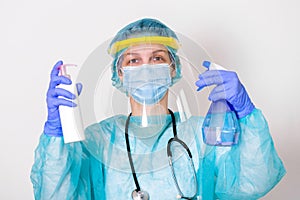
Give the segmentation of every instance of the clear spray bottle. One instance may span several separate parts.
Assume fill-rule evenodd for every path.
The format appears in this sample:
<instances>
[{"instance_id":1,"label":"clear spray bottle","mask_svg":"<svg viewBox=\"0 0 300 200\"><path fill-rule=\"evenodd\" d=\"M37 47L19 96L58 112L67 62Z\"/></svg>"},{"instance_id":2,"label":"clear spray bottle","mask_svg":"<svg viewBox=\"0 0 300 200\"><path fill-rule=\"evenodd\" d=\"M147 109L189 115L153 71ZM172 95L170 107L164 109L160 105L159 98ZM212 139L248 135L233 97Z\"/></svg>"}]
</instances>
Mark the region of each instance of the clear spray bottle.
<instances>
[{"instance_id":1,"label":"clear spray bottle","mask_svg":"<svg viewBox=\"0 0 300 200\"><path fill-rule=\"evenodd\" d=\"M213 101L211 104L209 109L203 122L202 129L203 139L205 143L209 145L220 146L230 146L238 143L239 134L240 132L240 128L238 120L235 112L231 108L226 100L222 99L223 100ZM207 61L204 61L203 66L205 66L211 70L228 70L223 67L214 63L211 63Z\"/></svg>"}]
</instances>

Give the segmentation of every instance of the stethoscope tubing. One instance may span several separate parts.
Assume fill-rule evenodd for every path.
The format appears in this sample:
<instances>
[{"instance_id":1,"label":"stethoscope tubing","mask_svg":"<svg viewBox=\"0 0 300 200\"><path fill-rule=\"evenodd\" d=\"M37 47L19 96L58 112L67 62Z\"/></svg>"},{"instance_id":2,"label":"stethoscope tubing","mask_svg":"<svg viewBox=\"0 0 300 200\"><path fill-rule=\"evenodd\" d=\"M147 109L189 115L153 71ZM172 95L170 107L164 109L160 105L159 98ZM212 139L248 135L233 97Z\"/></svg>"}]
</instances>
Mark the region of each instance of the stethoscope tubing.
<instances>
[{"instance_id":1,"label":"stethoscope tubing","mask_svg":"<svg viewBox=\"0 0 300 200\"><path fill-rule=\"evenodd\" d=\"M133 177L136 187L136 191L140 191L140 189L139 182L138 182L135 170L132 159L131 151L129 143L129 139L128 130L130 118L132 115L132 113L130 113L126 121L125 128L125 135L127 151L128 156L129 160L132 173Z\"/></svg>"},{"instance_id":2,"label":"stethoscope tubing","mask_svg":"<svg viewBox=\"0 0 300 200\"><path fill-rule=\"evenodd\" d=\"M168 110L172 119L172 128L174 137L169 139L167 146L167 155L169 160L169 164L171 168L172 174L172 176L181 199L192 199L196 196L198 188L198 185L197 178L195 170L191 152L187 145L181 140L177 137L176 121L174 113L169 109ZM173 142L177 142L184 147L189 157L190 162L193 170L193 174L195 178L195 184L196 186L195 191L195 195L192 197L185 197L181 191L176 178L172 161L172 158L171 145ZM125 125L125 136L127 151L131 169L133 178L135 183L136 187L135 191L139 192L141 189L138 181L133 163L130 146L129 139L129 135L128 133L130 118L132 115L132 113L130 113L127 118Z\"/></svg>"}]
</instances>

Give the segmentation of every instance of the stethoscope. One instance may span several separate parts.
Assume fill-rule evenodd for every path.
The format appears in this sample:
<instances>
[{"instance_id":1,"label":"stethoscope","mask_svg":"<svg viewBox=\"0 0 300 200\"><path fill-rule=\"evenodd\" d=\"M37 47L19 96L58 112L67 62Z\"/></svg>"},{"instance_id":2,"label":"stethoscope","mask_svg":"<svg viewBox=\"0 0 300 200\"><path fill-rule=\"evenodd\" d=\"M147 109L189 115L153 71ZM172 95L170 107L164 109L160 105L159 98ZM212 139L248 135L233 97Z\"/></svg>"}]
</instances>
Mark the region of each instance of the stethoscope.
<instances>
[{"instance_id":1,"label":"stethoscope","mask_svg":"<svg viewBox=\"0 0 300 200\"><path fill-rule=\"evenodd\" d=\"M168 110L172 119L173 138L169 139L167 146L167 152L169 163L169 165L172 171L172 176L176 186L178 193L176 197L179 199L193 199L197 195L197 191L198 187L197 178L195 170L191 152L186 144L181 140L177 137L176 122L174 114L169 108ZM172 160L171 143L176 142L183 146L186 151L184 151L188 154L189 162L193 170L194 180L195 184L195 188L194 195L190 197L185 196L180 189L178 182L176 178ZM130 113L126 121L125 128L125 137L128 156L132 173L133 178L136 186L136 189L133 190L132 195L132 199L135 200L147 200L149 199L149 195L146 190L141 190L136 174L132 159L130 147L128 131L130 119L132 113Z\"/></svg>"}]
</instances>

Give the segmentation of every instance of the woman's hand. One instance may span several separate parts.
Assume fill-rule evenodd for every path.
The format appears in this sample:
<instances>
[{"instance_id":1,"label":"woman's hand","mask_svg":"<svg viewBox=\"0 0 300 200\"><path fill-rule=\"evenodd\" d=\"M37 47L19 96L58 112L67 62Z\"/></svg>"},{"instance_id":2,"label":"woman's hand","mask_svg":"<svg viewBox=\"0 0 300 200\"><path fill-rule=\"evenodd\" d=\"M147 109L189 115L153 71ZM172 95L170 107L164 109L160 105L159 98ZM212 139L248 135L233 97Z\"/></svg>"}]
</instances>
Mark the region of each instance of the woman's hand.
<instances>
[{"instance_id":1,"label":"woman's hand","mask_svg":"<svg viewBox=\"0 0 300 200\"><path fill-rule=\"evenodd\" d=\"M209 100L214 101L225 99L232 105L237 114L238 118L241 118L249 114L255 108L248 95L244 87L241 83L236 73L231 71L221 70L208 70L198 76L199 80L195 83L198 87L198 92L202 89L207 86L216 85L216 86L211 92L209 96Z\"/></svg>"},{"instance_id":2,"label":"woman's hand","mask_svg":"<svg viewBox=\"0 0 300 200\"><path fill-rule=\"evenodd\" d=\"M54 66L51 72L49 88L48 87L46 102L47 102L48 114L47 120L44 127L44 133L47 135L53 136L60 137L63 135L61 125L61 123L59 111L59 106L65 106L74 107L77 105L70 100L77 98L76 97L76 96L70 92L66 90L61 88L57 88L58 85L63 84L69 85L73 82L71 80L64 76L59 76L59 73L60 67L63 63L62 61L58 61Z\"/></svg>"}]
</instances>

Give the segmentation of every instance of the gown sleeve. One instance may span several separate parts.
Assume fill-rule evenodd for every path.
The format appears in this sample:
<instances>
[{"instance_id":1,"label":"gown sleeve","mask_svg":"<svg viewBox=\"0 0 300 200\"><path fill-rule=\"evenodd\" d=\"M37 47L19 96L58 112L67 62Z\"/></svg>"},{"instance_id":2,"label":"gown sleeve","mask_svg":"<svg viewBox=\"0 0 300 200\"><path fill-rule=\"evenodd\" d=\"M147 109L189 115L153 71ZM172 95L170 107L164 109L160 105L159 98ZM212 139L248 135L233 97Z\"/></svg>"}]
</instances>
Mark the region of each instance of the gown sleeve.
<instances>
[{"instance_id":1,"label":"gown sleeve","mask_svg":"<svg viewBox=\"0 0 300 200\"><path fill-rule=\"evenodd\" d=\"M35 157L34 164L31 171L31 179L33 186L35 199L43 200L46 199L78 199L82 200L91 199L92 191L91 193L90 168L90 159L80 142L64 144L62 137L53 137L43 134L40 138L40 142L35 152Z\"/></svg>"},{"instance_id":2,"label":"gown sleeve","mask_svg":"<svg viewBox=\"0 0 300 200\"><path fill-rule=\"evenodd\" d=\"M237 199L257 199L263 196L268 192L279 182L286 172L282 162L278 156L272 139L270 135L268 125L260 110L256 109L254 111L245 117L239 120L240 122L241 130L239 142L237 145L230 147L217 147L215 152L216 164L215 173L216 177L215 193L218 199L228 199L232 200Z\"/></svg>"}]
</instances>

